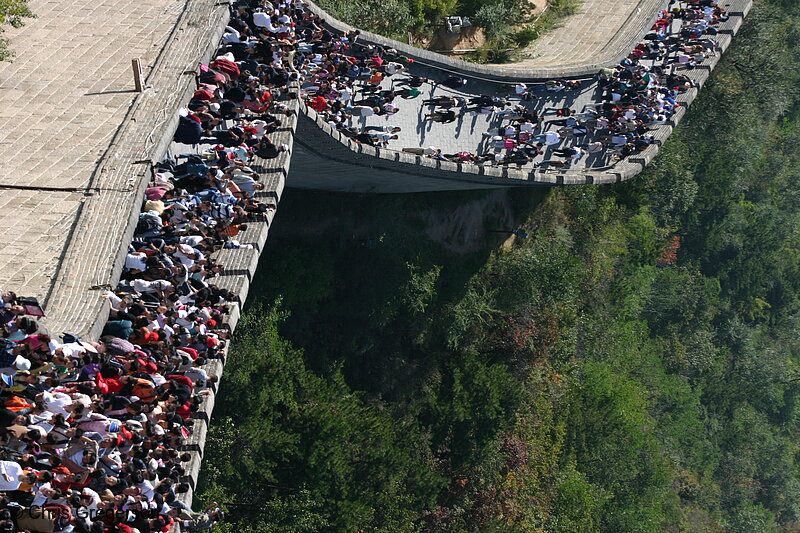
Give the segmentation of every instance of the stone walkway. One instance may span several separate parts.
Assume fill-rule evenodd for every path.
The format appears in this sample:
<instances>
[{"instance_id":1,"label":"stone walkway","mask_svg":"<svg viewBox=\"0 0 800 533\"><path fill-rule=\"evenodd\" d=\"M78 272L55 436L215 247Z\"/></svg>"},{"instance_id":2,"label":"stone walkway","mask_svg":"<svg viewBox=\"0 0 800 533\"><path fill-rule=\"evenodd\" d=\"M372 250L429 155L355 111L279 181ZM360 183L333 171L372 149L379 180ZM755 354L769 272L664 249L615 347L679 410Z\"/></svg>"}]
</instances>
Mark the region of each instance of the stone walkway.
<instances>
[{"instance_id":1,"label":"stone walkway","mask_svg":"<svg viewBox=\"0 0 800 533\"><path fill-rule=\"evenodd\" d=\"M61 1L31 0L30 7L39 18L28 20L26 26L5 32L15 56L14 61L0 63L0 189L0 222L4 230L0 236L0 287L16 290L20 294L46 296L67 237L99 157L107 150L134 97L130 64L132 57L140 57L144 66L151 67L184 6L183 0L83 0ZM9 187L33 187L29 190L3 189ZM66 189L61 191L45 191L41 187Z\"/></svg>"},{"instance_id":2,"label":"stone walkway","mask_svg":"<svg viewBox=\"0 0 800 533\"><path fill-rule=\"evenodd\" d=\"M58 333L65 326L83 334L92 326L103 303L93 285L113 282L134 206L138 207L141 185L149 166L135 164L164 150L163 134L171 135L175 112L193 78L189 74L216 44L228 8L203 0L32 0L30 6L38 18L28 20L25 27L5 33L15 54L14 62L0 63L0 222L5 230L0 237L0 287L42 299L49 317L45 324ZM139 95L132 90L131 58L140 57L150 89Z\"/></svg>"},{"instance_id":3,"label":"stone walkway","mask_svg":"<svg viewBox=\"0 0 800 533\"><path fill-rule=\"evenodd\" d=\"M628 54L633 47L650 28L659 10L668 7L668 0L583 0L577 13L565 19L560 27L546 34L530 47L529 58L520 62L505 64L479 64L421 49L366 31L361 32L360 41L374 43L386 48L393 48L423 64L492 80L512 81L516 80L539 81L560 77L576 78L593 76L600 69L617 63ZM311 10L324 19L328 27L340 32L355 31L353 27L333 17L310 0L304 0Z\"/></svg>"},{"instance_id":4,"label":"stone walkway","mask_svg":"<svg viewBox=\"0 0 800 533\"><path fill-rule=\"evenodd\" d=\"M565 18L560 26L548 32L535 41L523 54L529 57L517 63L496 67L501 68L559 68L583 64L612 64L619 60L618 56L629 51L632 41L638 38L642 31L648 27L648 22L667 4L661 0L582 0L578 12Z\"/></svg>"},{"instance_id":5,"label":"stone walkway","mask_svg":"<svg viewBox=\"0 0 800 533\"><path fill-rule=\"evenodd\" d=\"M390 141L388 148L394 150L410 147L425 147L432 146L442 149L446 155L464 151L475 153L484 153L488 151L491 136L486 133L508 125L512 122L495 115L483 115L471 112L449 124L436 123L423 120L425 115L438 108L421 105L424 99L439 96L460 96L468 99L477 95L495 96L504 85L471 78L463 90L452 90L437 84L427 83L420 87L422 96L408 101L398 98L394 101L400 110L394 116L377 116L354 118L349 123L355 127L393 125L401 128L397 140ZM540 85L534 85L534 97L528 101L522 101L514 95L505 97L513 104L520 104L542 116L545 123L537 133L560 128L547 122L560 118L555 115L555 109L567 106L581 113L587 105L598 101L598 87L595 81L586 81L580 90L564 92L548 92ZM433 80L440 80L445 77L433 68L416 66L411 70L414 74L428 77ZM580 161L578 167L582 168L588 159L592 167L606 166L607 153L599 158L594 156ZM392 79L382 82L382 88L392 89ZM589 137L575 139L575 144L586 143ZM537 163L549 157L538 157Z\"/></svg>"}]
</instances>

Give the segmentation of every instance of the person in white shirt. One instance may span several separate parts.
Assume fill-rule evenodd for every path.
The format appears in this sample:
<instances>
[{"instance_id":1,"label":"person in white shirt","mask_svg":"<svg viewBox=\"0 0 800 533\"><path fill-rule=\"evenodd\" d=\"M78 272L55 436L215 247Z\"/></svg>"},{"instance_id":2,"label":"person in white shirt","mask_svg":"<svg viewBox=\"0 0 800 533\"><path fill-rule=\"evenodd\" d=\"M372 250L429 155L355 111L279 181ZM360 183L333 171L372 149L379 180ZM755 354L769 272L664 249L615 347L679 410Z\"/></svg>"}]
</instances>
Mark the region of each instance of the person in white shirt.
<instances>
[{"instance_id":1,"label":"person in white shirt","mask_svg":"<svg viewBox=\"0 0 800 533\"><path fill-rule=\"evenodd\" d=\"M17 490L21 483L20 478L25 475L23 469L16 461L0 461L0 492Z\"/></svg>"},{"instance_id":2,"label":"person in white shirt","mask_svg":"<svg viewBox=\"0 0 800 533\"><path fill-rule=\"evenodd\" d=\"M143 272L148 268L145 262L148 256L143 252L131 252L126 257L124 268L129 271L133 270Z\"/></svg>"},{"instance_id":3,"label":"person in white shirt","mask_svg":"<svg viewBox=\"0 0 800 533\"><path fill-rule=\"evenodd\" d=\"M349 109L349 111L353 117L366 117L375 115L375 113L380 111L380 108L374 107L359 105L360 106L355 106Z\"/></svg>"},{"instance_id":4,"label":"person in white shirt","mask_svg":"<svg viewBox=\"0 0 800 533\"><path fill-rule=\"evenodd\" d=\"M346 104L352 99L353 93L351 89L346 85L341 85L337 90L338 98L342 103Z\"/></svg>"},{"instance_id":5,"label":"person in white shirt","mask_svg":"<svg viewBox=\"0 0 800 533\"><path fill-rule=\"evenodd\" d=\"M384 65L384 69L387 74L391 76L400 72L403 71L404 67L402 64L394 62L389 62Z\"/></svg>"},{"instance_id":6,"label":"person in white shirt","mask_svg":"<svg viewBox=\"0 0 800 533\"><path fill-rule=\"evenodd\" d=\"M222 39L223 43L228 44L237 43L241 42L240 37L240 33L235 29L229 26L225 26L225 32Z\"/></svg>"},{"instance_id":7,"label":"person in white shirt","mask_svg":"<svg viewBox=\"0 0 800 533\"><path fill-rule=\"evenodd\" d=\"M390 140L396 140L399 138L396 134L373 132L368 132L368 135L374 139L378 142L382 143L384 145L388 145Z\"/></svg>"},{"instance_id":8,"label":"person in white shirt","mask_svg":"<svg viewBox=\"0 0 800 533\"><path fill-rule=\"evenodd\" d=\"M172 283L166 280L159 280L149 281L141 279L135 279L130 283L134 291L139 294L155 292L161 291L165 292L173 288ZM187 245L179 245L182 246L189 246Z\"/></svg>"}]
</instances>

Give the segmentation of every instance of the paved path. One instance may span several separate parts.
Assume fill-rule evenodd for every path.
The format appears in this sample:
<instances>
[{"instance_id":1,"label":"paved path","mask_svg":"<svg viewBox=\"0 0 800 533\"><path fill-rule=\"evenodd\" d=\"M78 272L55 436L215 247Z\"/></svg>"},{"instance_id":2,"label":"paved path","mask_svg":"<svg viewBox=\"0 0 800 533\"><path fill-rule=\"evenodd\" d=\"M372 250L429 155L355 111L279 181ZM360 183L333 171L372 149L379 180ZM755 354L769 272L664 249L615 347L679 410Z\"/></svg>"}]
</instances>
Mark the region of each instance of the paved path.
<instances>
[{"instance_id":1,"label":"paved path","mask_svg":"<svg viewBox=\"0 0 800 533\"><path fill-rule=\"evenodd\" d=\"M32 0L30 7L39 18L28 20L24 28L8 30L6 34L16 55L13 62L0 63L0 187L57 187L78 191L4 190L0 193L0 222L4 230L0 236L0 287L12 288L22 294L45 296L71 226L83 197L82 190L88 183L99 158L107 149L133 99L130 60L139 56L146 67L151 66L183 8L183 0L83 0L61 1Z\"/></svg>"},{"instance_id":2,"label":"paved path","mask_svg":"<svg viewBox=\"0 0 800 533\"><path fill-rule=\"evenodd\" d=\"M563 68L571 65L590 64L613 64L618 60L621 53L626 53L635 39L659 10L667 4L661 0L582 0L581 5L576 13L565 18L558 27L540 37L523 53L529 57L519 62L497 67L502 68Z\"/></svg>"},{"instance_id":3,"label":"paved path","mask_svg":"<svg viewBox=\"0 0 800 533\"><path fill-rule=\"evenodd\" d=\"M0 237L0 286L43 299L48 313L47 327L59 332L66 328L85 334L94 323L103 303L93 285L113 282L134 206L138 207L147 165L136 165L137 160L148 159L164 149L163 135L170 136L177 107L186 95L187 73L216 43L228 8L203 0L32 0L31 7L38 17L22 28L6 32L16 56L14 63L0 63L0 221L5 229ZM132 91L131 58L140 57L151 88L138 95Z\"/></svg>"},{"instance_id":4,"label":"paved path","mask_svg":"<svg viewBox=\"0 0 800 533\"><path fill-rule=\"evenodd\" d=\"M355 127L392 125L402 128L397 140L391 140L388 148L394 150L410 147L416 148L433 146L448 154L464 151L480 154L490 152L489 139L501 129L512 122L496 114L486 115L469 112L448 125L424 120L425 114L441 108L422 105L423 100L437 96L458 96L468 99L476 95L503 96L513 105L521 105L530 110L535 110L544 121L535 133L559 130L562 126L551 122L561 119L556 114L556 109L567 107L578 113L584 112L587 107L601 102L601 92L597 79L582 80L580 89L559 92L547 91L542 84L528 84L532 92L531 100L522 100L514 95L511 85L468 77L468 82L463 89L453 90L434 83L426 83L421 87L422 95L413 100L394 99L399 110L394 116L376 116L351 119L350 124ZM604 168L613 163L610 150L584 157L572 169ZM441 80L445 77L440 70L415 63L410 72L434 80ZM557 148L562 148L598 140L598 136L592 134L584 136L565 139ZM543 161L551 160L551 148L547 148L544 153L532 162L525 165L511 164L511 168L532 168ZM381 84L384 89L395 88L393 78L388 78ZM680 20L673 22L672 33L678 33L682 25ZM641 63L651 66L656 62L642 59ZM692 71L678 69L678 72L693 75Z\"/></svg>"},{"instance_id":5,"label":"paved path","mask_svg":"<svg viewBox=\"0 0 800 533\"><path fill-rule=\"evenodd\" d=\"M79 187L87 183L98 158L108 146L134 96L130 63L132 58L141 57L144 66L151 67L184 6L184 0L81 0L57 1L33 0L30 7L39 17L28 21L24 28L9 30L10 43L17 56L13 63L0 63L0 185Z\"/></svg>"},{"instance_id":6,"label":"paved path","mask_svg":"<svg viewBox=\"0 0 800 533\"><path fill-rule=\"evenodd\" d=\"M390 141L389 149L397 150L407 147L422 147L433 146L442 149L445 154L461 152L484 153L488 151L487 141L492 137L484 134L512 122L495 115L482 115L471 112L449 124L434 123L430 121L423 121L425 114L439 108L422 105L423 99L444 95L457 95L468 99L481 94L493 96L505 85L471 79L463 90L452 90L436 84L424 84L421 88L422 96L408 101L398 98L394 102L400 110L393 116L376 116L350 119L354 127L395 125L402 128L397 140ZM581 112L587 104L599 101L597 97L598 87L595 81L585 81L581 89L567 92L549 92L539 85L532 100L522 101L514 95L506 98L513 104L521 104L530 109L535 109L546 121L541 129L537 129L537 133L557 129L561 126L549 125L547 121L559 119L555 114L555 108L568 107ZM412 73L436 79L443 79L442 74L430 68L416 66ZM590 167L606 166L606 155L600 158L590 157ZM382 86L388 89L392 87L392 80L384 80ZM586 143L590 137L575 140ZM583 167L587 160L582 160L578 166ZM536 158L537 163L548 157ZM573 144L566 141L565 145Z\"/></svg>"},{"instance_id":7,"label":"paved path","mask_svg":"<svg viewBox=\"0 0 800 533\"><path fill-rule=\"evenodd\" d=\"M584 77L593 75L601 68L616 64L629 53L632 48L650 28L659 10L667 7L669 0L583 0L578 12L564 20L560 27L545 35L531 46L529 58L521 62L505 64L478 64L421 49L366 31L361 32L361 41L375 43L386 48L394 48L424 64L496 80L544 80L559 77ZM310 0L304 0L311 10L325 20L328 27L340 32L349 32L356 29L331 16Z\"/></svg>"}]
</instances>

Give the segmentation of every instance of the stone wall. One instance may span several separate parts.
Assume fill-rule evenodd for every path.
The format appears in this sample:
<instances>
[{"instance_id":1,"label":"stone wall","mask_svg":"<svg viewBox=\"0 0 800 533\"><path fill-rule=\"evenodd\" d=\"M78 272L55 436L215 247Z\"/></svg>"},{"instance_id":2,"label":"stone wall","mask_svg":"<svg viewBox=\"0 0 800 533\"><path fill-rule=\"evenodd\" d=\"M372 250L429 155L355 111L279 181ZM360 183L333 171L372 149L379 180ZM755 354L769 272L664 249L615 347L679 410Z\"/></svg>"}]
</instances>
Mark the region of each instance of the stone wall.
<instances>
[{"instance_id":1,"label":"stone wall","mask_svg":"<svg viewBox=\"0 0 800 533\"><path fill-rule=\"evenodd\" d=\"M398 180L414 177L418 184L416 190L433 190L501 187L514 186L620 182L635 175L658 153L655 145L641 154L616 166L613 172L591 173L550 173L540 170L532 172L438 161L410 154L357 144L335 132L310 109L297 99L290 103L295 113L282 129L270 136L275 143L292 145L298 140L297 151L304 154L299 166L314 172L313 179L331 184L328 188L338 190L355 190L352 183L341 185L347 174L359 173L358 181L372 184L374 192L405 192L406 185ZM215 254L216 261L225 266L225 272L214 282L237 293L237 300L231 303L226 327L235 330L276 211L270 211L262 220L249 224L239 241L252 244L254 249L222 250ZM149 177L132 159L138 152L127 154L123 152L119 164L135 184L125 212L125 231L118 235L115 267L102 280L113 285L118 279ZM202 410L193 419L193 433L186 447L193 459L188 463L186 479L194 489L198 479L209 422L214 407L215 396L205 398ZM269 198L279 201L288 179L293 149L273 160L260 162L259 172L268 186L256 196L263 200ZM98 295L98 304L89 308L90 325L83 317L77 330L63 317L45 323L55 331L76 331L90 338L97 338L109 311ZM177 123L177 113L166 113L153 125L162 133L146 135L148 149L144 154L165 154ZM751 6L751 0L734 0L729 8L734 16L722 26L718 41L725 50ZM204 28L214 36L203 58L208 61L216 47L227 19L227 11L214 13L213 28ZM181 85L174 89L168 102L176 101L174 109L187 100L194 87L194 76L183 76ZM702 68L694 70L694 76L702 85L720 57L715 57ZM224 359L208 363L206 369L209 374L223 376ZM672 130L670 125L658 128L656 135L662 143ZM697 89L692 89L680 99L688 105L697 96ZM327 161L330 165L326 170L312 158ZM295 171L290 179L299 182L304 178ZM136 120L141 103L131 112L132 120ZM183 498L191 506L193 495L191 491ZM682 108L674 118L677 123L685 113ZM315 170L308 165L319 165Z\"/></svg>"},{"instance_id":2,"label":"stone wall","mask_svg":"<svg viewBox=\"0 0 800 533\"><path fill-rule=\"evenodd\" d=\"M628 180L639 174L656 156L661 146L684 116L688 105L693 101L728 47L752 6L752 0L732 0L726 7L731 15L728 21L721 23L716 38L721 51L693 70L683 71L699 84L676 99L683 105L676 111L670 124L655 126L653 132L656 142L640 153L621 161L610 168L562 170L550 169L522 169L440 161L391 149L374 147L355 142L331 128L314 110L301 103L302 117L299 124L298 152L303 156L297 160L290 181L290 186L351 192L413 192L519 186L609 184ZM431 56L438 56L451 67L462 65L458 73L468 78L474 71L474 67L483 67L404 45L402 53L420 62L431 61ZM312 5L334 30L343 31L353 29L331 18L317 7ZM402 44L371 34L362 34L365 40L383 45ZM321 173L330 173L331 179L327 179ZM529 79L521 76L513 79Z\"/></svg>"},{"instance_id":3,"label":"stone wall","mask_svg":"<svg viewBox=\"0 0 800 533\"><path fill-rule=\"evenodd\" d=\"M194 70L179 69L177 86L156 85L140 96L138 105L132 109L129 118L134 129L151 132L144 137L145 153L140 145L126 145L119 141L117 151L109 154L110 161L119 161L120 172L125 171L132 185L126 192L127 205L120 206L124 228L119 234L108 235L116 244L114 265L106 277L98 278L99 283L115 285L119 279L143 202L144 191L150 182L150 163L161 160L167 155L179 120L178 109L187 102L196 88ZM225 267L221 275L209 281L236 293L237 299L229 304L230 311L223 326L233 332L237 325L276 211L271 210L257 221L248 222L248 227L237 238L241 244L251 244L253 249L223 249L213 254L215 261ZM186 44L188 38L201 39L208 43L201 56L180 65L196 67L198 62L208 63L217 49L225 26L229 19L228 7L192 0L187 4L186 25L188 35L179 30L173 34L167 48ZM194 488L198 479L208 427L215 403L215 394L205 397L200 411L192 417L192 434L183 450L192 454L192 460L186 464L186 475L184 479L193 488L180 499L191 507ZM68 331L93 339L98 339L110 312L107 303L100 296L103 290L93 290L98 304L85 308L76 307L75 311L87 311L77 323L68 322L74 312L66 318L47 309L54 317L43 322L54 332ZM255 194L256 199L265 202L272 199L277 206L282 195L288 175L293 149L272 160L257 159L253 167L260 175L265 188ZM282 118L283 126L269 137L275 143L293 146L298 113L298 100L286 100L293 113L291 117ZM222 359L209 361L204 367L208 374L220 378L213 390L217 393L228 351L227 345ZM164 100L165 110L154 117L138 111L152 99ZM89 218L82 224L97 224L96 231L103 231L104 219L114 216L112 211L100 219ZM172 64L165 66L164 78L174 80L175 66L179 60L173 60ZM85 257L95 248L90 247L79 254ZM146 159L133 162L136 156L148 155ZM298 87L291 87L290 91L296 92ZM143 125L144 120L152 121Z\"/></svg>"},{"instance_id":4,"label":"stone wall","mask_svg":"<svg viewBox=\"0 0 800 533\"><path fill-rule=\"evenodd\" d=\"M233 291L237 296L236 300L229 304L230 311L224 324L231 332L235 331L269 233L276 211L271 209L263 219L255 222L248 222L248 228L237 237L241 244L251 244L253 249L225 249L215 252L213 256L216 262L224 266L224 271L219 277L209 280L219 286ZM210 419L215 405L216 394L223 375L225 360L228 354L228 346L225 347L223 359L210 361L203 367L209 375L216 375L219 379L214 388L215 394L206 397L199 412L194 416L192 428L193 433L184 449L192 454L192 460L186 465L187 474L184 480L193 488L180 499L191 506L193 498L193 492L199 476ZM282 152L279 157L270 161L259 160L254 166L261 176L266 188L256 193L255 197L262 202L273 198L276 204L280 201L286 182L292 157L292 152ZM283 143L293 146L297 121L297 99L288 102L294 112L293 116L283 120L284 127L269 136L277 144Z\"/></svg>"},{"instance_id":5,"label":"stone wall","mask_svg":"<svg viewBox=\"0 0 800 533\"><path fill-rule=\"evenodd\" d=\"M571 65L566 65L555 68L521 68L513 64L499 65L488 65L472 63L415 47L383 36L362 30L359 40L389 48L393 48L423 64L436 67L442 70L485 79L513 82L520 81L543 81L556 78L584 78L593 76L602 68L617 63L625 57L649 30L657 18L658 11L665 8L669 3L665 0L639 0L639 4L625 23L621 31L609 37L610 42L605 52L601 56L582 58ZM337 19L310 0L305 0L309 10L323 18L329 28L341 33L354 31L355 28Z\"/></svg>"}]
</instances>

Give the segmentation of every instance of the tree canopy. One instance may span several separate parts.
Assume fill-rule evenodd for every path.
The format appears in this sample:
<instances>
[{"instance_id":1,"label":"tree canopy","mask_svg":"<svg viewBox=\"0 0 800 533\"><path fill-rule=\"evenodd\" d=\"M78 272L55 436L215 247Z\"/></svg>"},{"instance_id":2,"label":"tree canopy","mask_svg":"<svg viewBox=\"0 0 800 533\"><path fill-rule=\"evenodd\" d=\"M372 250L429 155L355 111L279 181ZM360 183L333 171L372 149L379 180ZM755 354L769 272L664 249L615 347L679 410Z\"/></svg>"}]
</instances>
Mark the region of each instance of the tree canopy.
<instances>
[{"instance_id":1,"label":"tree canopy","mask_svg":"<svg viewBox=\"0 0 800 533\"><path fill-rule=\"evenodd\" d=\"M757 3L709 81L654 163L638 179L611 187L569 187L509 193L507 203L530 237L501 247L489 237L484 248L468 253L454 253L425 237L426 211L444 212L463 201L490 201L489 193L367 198L305 193L284 196L255 291L266 308L253 308L235 339L207 449L199 498L233 502L233 531L595 532L636 533L670 531L789 532L800 524L800 336L800 170L800 38L800 4L775 0ZM290 231L307 223L309 211L327 222L319 235ZM378 244L367 247L356 233Z\"/></svg>"}]
</instances>

